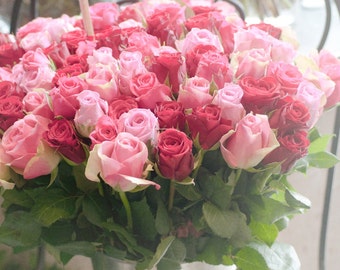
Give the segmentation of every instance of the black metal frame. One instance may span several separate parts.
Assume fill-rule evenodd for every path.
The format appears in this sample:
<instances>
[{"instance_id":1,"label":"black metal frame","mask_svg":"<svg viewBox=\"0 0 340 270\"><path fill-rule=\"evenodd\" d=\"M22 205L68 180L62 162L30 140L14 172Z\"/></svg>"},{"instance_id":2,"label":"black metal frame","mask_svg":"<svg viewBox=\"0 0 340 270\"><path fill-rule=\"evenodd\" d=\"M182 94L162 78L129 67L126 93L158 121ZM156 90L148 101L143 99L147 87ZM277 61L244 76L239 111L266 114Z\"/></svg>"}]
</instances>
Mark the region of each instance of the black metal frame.
<instances>
[{"instance_id":1,"label":"black metal frame","mask_svg":"<svg viewBox=\"0 0 340 270\"><path fill-rule=\"evenodd\" d=\"M325 193L324 200L321 229L320 233L319 252L319 270L326 270L326 250L327 234L329 214L330 204L331 204L332 190L333 185L335 168L333 167L328 170L327 181ZM324 46L329 34L331 23L332 15L331 2L332 0L325 0L325 6L326 16L324 28L321 39L317 48L318 48L319 52ZM340 129L340 108L338 105L336 112L335 118L334 129L335 138L333 139L331 147L331 151L333 154L337 154L338 145L339 141ZM10 26L10 32L15 33L17 29L17 25L19 17L20 10L23 0L15 0L12 10ZM244 9L241 3L237 0L224 0L234 6L242 19L245 19ZM38 1L34 0L30 0L30 15L32 19L36 18L38 15ZM116 4L122 5L124 4L138 2L135 0L118 0ZM338 14L340 15L340 0L333 0L335 4L337 9Z\"/></svg>"}]
</instances>

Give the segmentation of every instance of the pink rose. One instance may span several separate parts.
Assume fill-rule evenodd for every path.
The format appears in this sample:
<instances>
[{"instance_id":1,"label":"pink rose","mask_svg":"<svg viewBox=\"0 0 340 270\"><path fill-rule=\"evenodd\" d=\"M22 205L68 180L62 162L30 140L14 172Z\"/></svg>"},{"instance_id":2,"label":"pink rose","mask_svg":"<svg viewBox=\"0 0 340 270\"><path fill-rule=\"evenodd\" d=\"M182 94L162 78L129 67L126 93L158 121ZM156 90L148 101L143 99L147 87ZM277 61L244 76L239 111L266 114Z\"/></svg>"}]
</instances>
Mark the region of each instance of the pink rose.
<instances>
[{"instance_id":1,"label":"pink rose","mask_svg":"<svg viewBox=\"0 0 340 270\"><path fill-rule=\"evenodd\" d=\"M91 52L92 54L87 57L87 63L91 66L98 64L100 64L110 66L111 69L115 72L117 72L118 68L118 62L112 55L112 49L108 47L101 47L97 49L96 49Z\"/></svg>"},{"instance_id":2,"label":"pink rose","mask_svg":"<svg viewBox=\"0 0 340 270\"><path fill-rule=\"evenodd\" d=\"M95 144L98 144L104 141L111 141L115 139L118 133L118 128L117 121L115 121L110 117L106 115L103 115L103 116L99 118L96 125L94 130L90 133L89 137L91 140L91 147L92 149Z\"/></svg>"},{"instance_id":3,"label":"pink rose","mask_svg":"<svg viewBox=\"0 0 340 270\"><path fill-rule=\"evenodd\" d=\"M250 49L252 50L247 50L240 52L235 53L231 55L231 66L234 71L234 75L237 80L245 76L251 76L258 79L264 76L266 72L267 67L271 60L270 52L263 49Z\"/></svg>"},{"instance_id":4,"label":"pink rose","mask_svg":"<svg viewBox=\"0 0 340 270\"><path fill-rule=\"evenodd\" d=\"M41 32L44 28L52 19L53 18L43 17L37 17L19 28L17 31L16 35L19 40L23 38L29 34L30 33L32 33Z\"/></svg>"},{"instance_id":5,"label":"pink rose","mask_svg":"<svg viewBox=\"0 0 340 270\"><path fill-rule=\"evenodd\" d=\"M89 89L99 93L100 97L108 102L112 101L119 94L116 79L116 71L112 69L111 65L103 65L99 64L97 65L91 66L86 74L85 79Z\"/></svg>"},{"instance_id":6,"label":"pink rose","mask_svg":"<svg viewBox=\"0 0 340 270\"><path fill-rule=\"evenodd\" d=\"M129 35L128 38L127 51L140 51L143 57L142 60L146 67L147 68L151 67L153 62L154 55L154 51L158 49L160 47L160 43L158 39L156 37L149 34L144 31L136 31Z\"/></svg>"},{"instance_id":7,"label":"pink rose","mask_svg":"<svg viewBox=\"0 0 340 270\"><path fill-rule=\"evenodd\" d=\"M65 64L66 66L66 60L70 53L67 47L65 42L60 42L62 43L55 43L48 47L44 49L44 54L46 54L53 62L57 69L62 68Z\"/></svg>"},{"instance_id":8,"label":"pink rose","mask_svg":"<svg viewBox=\"0 0 340 270\"><path fill-rule=\"evenodd\" d=\"M225 83L232 81L233 76L230 68L229 61L228 57L224 54L212 51L208 51L202 55L198 64L195 76L201 77L207 79L210 83L214 82L218 88L222 88Z\"/></svg>"},{"instance_id":9,"label":"pink rose","mask_svg":"<svg viewBox=\"0 0 340 270\"><path fill-rule=\"evenodd\" d=\"M272 42L272 37L267 33L257 28L254 28L250 29L238 29L234 36L234 52L239 52L246 51L254 49L262 49L267 52L271 50Z\"/></svg>"},{"instance_id":10,"label":"pink rose","mask_svg":"<svg viewBox=\"0 0 340 270\"><path fill-rule=\"evenodd\" d=\"M55 151L42 141L42 135L48 128L49 120L43 117L30 114L14 123L3 135L2 142L2 146L4 153L2 157L5 163L9 165L16 172L23 175L24 179L32 179L39 176L49 174L58 164L60 160L60 156Z\"/></svg>"},{"instance_id":11,"label":"pink rose","mask_svg":"<svg viewBox=\"0 0 340 270\"><path fill-rule=\"evenodd\" d=\"M42 32L29 33L22 39L20 41L20 47L21 47L26 51L30 51L35 50L39 48L44 49L50 47L53 43L52 37L51 37L49 33L45 31L40 31Z\"/></svg>"},{"instance_id":12,"label":"pink rose","mask_svg":"<svg viewBox=\"0 0 340 270\"><path fill-rule=\"evenodd\" d=\"M220 147L223 158L231 168L249 169L259 164L265 156L279 146L279 144L273 131L269 126L268 117L265 115L254 115L250 113L245 116L237 125L235 130L230 131L222 137L220 141L221 147Z\"/></svg>"},{"instance_id":13,"label":"pink rose","mask_svg":"<svg viewBox=\"0 0 340 270\"><path fill-rule=\"evenodd\" d=\"M156 116L148 109L135 108L130 110L122 115L118 120L118 128L119 132L127 132L137 137L142 141L146 143L149 141L154 142L156 135L158 131L158 122Z\"/></svg>"},{"instance_id":14,"label":"pink rose","mask_svg":"<svg viewBox=\"0 0 340 270\"><path fill-rule=\"evenodd\" d=\"M186 36L181 42L183 43L179 44L178 43L179 49L183 55L185 55L195 47L199 45L210 45L216 48L218 52L223 52L223 48L220 40L217 35L213 34L213 33L206 29L203 29L193 28Z\"/></svg>"},{"instance_id":15,"label":"pink rose","mask_svg":"<svg viewBox=\"0 0 340 270\"><path fill-rule=\"evenodd\" d=\"M300 83L296 94L295 99L298 100L303 103L308 107L310 115L310 119L307 123L307 128L312 128L316 123L320 117L323 111L324 106L326 102L326 97L324 93L317 87L311 82L305 80Z\"/></svg>"},{"instance_id":16,"label":"pink rose","mask_svg":"<svg viewBox=\"0 0 340 270\"><path fill-rule=\"evenodd\" d=\"M96 3L90 6L90 13L92 21L94 28L94 30L99 30L108 27L117 23L117 21L119 13L119 9L116 3L112 3L100 2L101 3Z\"/></svg>"},{"instance_id":17,"label":"pink rose","mask_svg":"<svg viewBox=\"0 0 340 270\"><path fill-rule=\"evenodd\" d=\"M83 90L77 97L80 106L76 113L74 118L75 124L77 130L81 135L85 137L89 137L90 133L94 130L97 123L98 119L104 115L108 113L108 103L102 99L100 97L98 93L90 90Z\"/></svg>"},{"instance_id":18,"label":"pink rose","mask_svg":"<svg viewBox=\"0 0 340 270\"><path fill-rule=\"evenodd\" d=\"M86 177L90 180L98 182L100 181L98 175L109 185L115 190L124 192L131 191L138 186L146 186L153 185L157 188L161 187L154 182L143 179L144 168L148 159L148 151L146 145L136 137L131 134L123 132L118 134L116 138L112 141L105 141L99 144L96 144L90 154L86 167L85 172Z\"/></svg>"},{"instance_id":19,"label":"pink rose","mask_svg":"<svg viewBox=\"0 0 340 270\"><path fill-rule=\"evenodd\" d=\"M67 119L73 119L77 110L79 109L79 102L77 98L78 94L89 87L84 80L77 76L64 76L60 77L57 83L58 86L51 90L50 93L53 111L56 116L62 116Z\"/></svg>"},{"instance_id":20,"label":"pink rose","mask_svg":"<svg viewBox=\"0 0 340 270\"><path fill-rule=\"evenodd\" d=\"M210 94L209 92L210 88L210 82L206 79L198 77L194 77L187 79L185 83L181 85L178 97L178 102L182 103L185 109L189 108L193 108L210 104L213 98Z\"/></svg>"},{"instance_id":21,"label":"pink rose","mask_svg":"<svg viewBox=\"0 0 340 270\"><path fill-rule=\"evenodd\" d=\"M51 119L55 116L54 115L51 109L47 95L47 92L42 89L37 89L36 91L32 91L27 93L23 100L24 111L27 113L33 113L33 114L42 116L46 118Z\"/></svg>"},{"instance_id":22,"label":"pink rose","mask_svg":"<svg viewBox=\"0 0 340 270\"><path fill-rule=\"evenodd\" d=\"M131 79L130 85L130 89L132 94L135 98L141 108L145 108L153 110L158 102L169 101L171 100L170 95L171 97L171 89L166 85L159 82L155 73L151 72L145 72L147 73L138 74Z\"/></svg>"},{"instance_id":23,"label":"pink rose","mask_svg":"<svg viewBox=\"0 0 340 270\"><path fill-rule=\"evenodd\" d=\"M21 61L23 66L23 69L26 71L33 71L38 69L42 67L50 67L51 65L50 61L44 53L42 49L38 48L37 50L33 51L29 51L25 53L22 57Z\"/></svg>"},{"instance_id":24,"label":"pink rose","mask_svg":"<svg viewBox=\"0 0 340 270\"><path fill-rule=\"evenodd\" d=\"M142 61L143 56L141 52L137 51L134 52L124 51L119 55L119 61L120 71L118 74L118 80L119 90L121 94L126 95L132 95L130 88L130 82L131 80L135 75L147 72L147 70L144 65Z\"/></svg>"},{"instance_id":25,"label":"pink rose","mask_svg":"<svg viewBox=\"0 0 340 270\"><path fill-rule=\"evenodd\" d=\"M303 78L302 74L297 67L289 63L281 62L273 62L273 61L269 63L267 70L267 76L271 76L276 78L280 84L281 85L280 90L281 91L283 95L289 94L290 95L295 95L298 87Z\"/></svg>"},{"instance_id":26,"label":"pink rose","mask_svg":"<svg viewBox=\"0 0 340 270\"><path fill-rule=\"evenodd\" d=\"M221 109L221 119L228 120L232 121L234 127L244 116L245 116L246 112L241 102L243 94L243 90L238 84L230 83L226 83L223 88L218 90L215 94L212 103L218 105Z\"/></svg>"},{"instance_id":27,"label":"pink rose","mask_svg":"<svg viewBox=\"0 0 340 270\"><path fill-rule=\"evenodd\" d=\"M335 87L335 82L326 74L320 71L314 70L307 70L307 71L303 73L303 78L311 82L323 92L327 98L331 96L333 94Z\"/></svg>"}]
</instances>

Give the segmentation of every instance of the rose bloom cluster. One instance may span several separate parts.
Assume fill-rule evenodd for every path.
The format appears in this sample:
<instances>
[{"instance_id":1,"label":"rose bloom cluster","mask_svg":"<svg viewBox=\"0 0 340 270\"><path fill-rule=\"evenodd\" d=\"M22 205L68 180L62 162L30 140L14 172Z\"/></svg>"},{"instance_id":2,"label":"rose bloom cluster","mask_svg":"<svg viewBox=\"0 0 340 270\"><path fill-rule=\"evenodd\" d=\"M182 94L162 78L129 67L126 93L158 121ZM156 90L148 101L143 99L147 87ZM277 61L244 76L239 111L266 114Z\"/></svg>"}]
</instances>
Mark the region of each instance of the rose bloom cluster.
<instances>
[{"instance_id":1,"label":"rose bloom cluster","mask_svg":"<svg viewBox=\"0 0 340 270\"><path fill-rule=\"evenodd\" d=\"M54 19L39 17L19 28L15 36L4 34L0 35L0 127L1 131L0 160L2 186L10 179L10 169L28 179L51 173L63 159L71 165L86 164L85 175L91 181L103 180L118 191L129 191L139 186L159 185L148 178L148 171L153 170L163 177L180 182L192 177L198 152L217 149L230 168L245 170L275 162L281 162L281 173L288 172L297 160L306 155L309 144L308 132L315 124L324 110L333 106L340 100L340 61L327 51L314 52L306 56L298 56L294 37L285 30L266 24L247 25L238 15L234 8L225 2L184 0L182 5L174 1L157 2L141 1L121 8L115 3L98 3L89 7L95 36L87 36L80 16L70 17L66 15Z\"/></svg>"}]
</instances>

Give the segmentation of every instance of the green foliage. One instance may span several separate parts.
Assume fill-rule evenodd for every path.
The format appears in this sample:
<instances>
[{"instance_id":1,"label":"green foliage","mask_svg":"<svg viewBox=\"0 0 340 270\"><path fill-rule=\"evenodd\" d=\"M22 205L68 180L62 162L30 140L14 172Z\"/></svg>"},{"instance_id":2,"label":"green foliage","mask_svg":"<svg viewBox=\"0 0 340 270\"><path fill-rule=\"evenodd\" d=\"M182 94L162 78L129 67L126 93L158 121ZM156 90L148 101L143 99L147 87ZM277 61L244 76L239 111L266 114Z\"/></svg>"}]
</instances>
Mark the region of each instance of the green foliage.
<instances>
[{"instance_id":1,"label":"green foliage","mask_svg":"<svg viewBox=\"0 0 340 270\"><path fill-rule=\"evenodd\" d=\"M137 270L151 269L155 265L160 270L169 270L180 269L181 262L202 261L214 265L223 264L227 265L234 264L241 270L263 270L267 269L284 270L299 270L299 261L292 247L275 242L279 232L286 227L289 220L293 215L301 213L310 208L310 201L294 189L287 180L289 175L280 173L280 164L270 164L266 166L259 166L246 171L231 169L225 164L216 150L204 152L200 158L201 165L193 184L175 184L175 192L173 200L174 206L170 211L168 203L170 181L150 171L150 178L162 186L160 190L151 188L126 194L130 208L133 226L128 226L128 214L119 194L103 182L97 183L88 181L84 175L84 164L77 166L61 163L52 178L48 176L24 183L16 179L21 184L12 190L3 191L3 206L6 218L0 227L0 242L13 247L15 252L35 248L43 244L59 263L66 264L75 255L83 255L97 260L97 269L105 269L104 261L100 264L97 259L108 256L120 260L135 261ZM338 162L338 158L327 151L327 145L332 136L322 136L314 130L310 134L311 142L308 155L296 163L292 170L304 172L311 166L329 168Z\"/></svg>"}]
</instances>

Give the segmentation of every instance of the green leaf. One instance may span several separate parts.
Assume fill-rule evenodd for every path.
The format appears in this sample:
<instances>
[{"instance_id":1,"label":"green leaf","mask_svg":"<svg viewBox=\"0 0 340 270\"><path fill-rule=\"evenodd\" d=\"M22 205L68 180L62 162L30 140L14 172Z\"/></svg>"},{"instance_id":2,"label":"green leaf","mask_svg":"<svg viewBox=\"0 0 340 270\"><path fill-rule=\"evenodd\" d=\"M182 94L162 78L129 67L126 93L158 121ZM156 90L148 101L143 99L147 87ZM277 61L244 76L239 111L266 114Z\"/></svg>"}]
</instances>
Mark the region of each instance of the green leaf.
<instances>
[{"instance_id":1,"label":"green leaf","mask_svg":"<svg viewBox=\"0 0 340 270\"><path fill-rule=\"evenodd\" d=\"M226 210L229 208L231 200L232 187L223 181L219 176L210 174L207 170L201 170L197 178L197 184L205 198L206 198L221 209Z\"/></svg>"},{"instance_id":2,"label":"green leaf","mask_svg":"<svg viewBox=\"0 0 340 270\"><path fill-rule=\"evenodd\" d=\"M256 270L254 269L263 270L271 270L268 267L266 262L262 255L256 250L252 248L247 246L238 251L234 258L235 263L237 267L243 270ZM272 268L276 270L278 269L274 268Z\"/></svg>"},{"instance_id":3,"label":"green leaf","mask_svg":"<svg viewBox=\"0 0 340 270\"><path fill-rule=\"evenodd\" d=\"M170 246L164 256L159 262L157 265L157 269L160 270L180 270L181 268L181 264L184 260L186 256L186 248L184 244L179 240L175 239Z\"/></svg>"},{"instance_id":4,"label":"green leaf","mask_svg":"<svg viewBox=\"0 0 340 270\"><path fill-rule=\"evenodd\" d=\"M301 265L298 257L296 253L294 248L288 244L276 242L270 247L263 243L252 243L248 246L255 250L260 254L261 254L265 261L269 269L282 270L300 270ZM261 268L251 268L254 269L263 269Z\"/></svg>"},{"instance_id":5,"label":"green leaf","mask_svg":"<svg viewBox=\"0 0 340 270\"><path fill-rule=\"evenodd\" d=\"M43 227L42 230L42 239L43 239L47 242L53 245L61 244L67 242L72 241L74 230L73 224L70 222L65 222L59 223L61 222L57 222L48 227L49 228Z\"/></svg>"},{"instance_id":6,"label":"green leaf","mask_svg":"<svg viewBox=\"0 0 340 270\"><path fill-rule=\"evenodd\" d=\"M271 224L275 222L285 216L292 214L298 213L298 211L291 207L287 206L285 202L280 202L276 200L267 197L259 196L247 196L245 199L252 217L257 221L263 223L267 224Z\"/></svg>"},{"instance_id":7,"label":"green leaf","mask_svg":"<svg viewBox=\"0 0 340 270\"><path fill-rule=\"evenodd\" d=\"M168 234L170 230L170 223L171 221L169 217L167 209L164 204L164 202L160 199L158 199L157 206L157 211L155 221L155 225L156 229L159 234L164 235Z\"/></svg>"},{"instance_id":8,"label":"green leaf","mask_svg":"<svg viewBox=\"0 0 340 270\"><path fill-rule=\"evenodd\" d=\"M40 193L35 199L35 203L31 211L32 215L44 226L48 227L49 226L58 220L70 218L74 216L76 209L76 203L77 197L71 195L60 189L55 188L47 189L46 188L45 192Z\"/></svg>"},{"instance_id":9,"label":"green leaf","mask_svg":"<svg viewBox=\"0 0 340 270\"><path fill-rule=\"evenodd\" d=\"M285 197L288 204L293 207L298 208L302 208L309 209L311 206L311 202L309 199L302 195L294 191L290 190L287 189L285 193Z\"/></svg>"},{"instance_id":10,"label":"green leaf","mask_svg":"<svg viewBox=\"0 0 340 270\"><path fill-rule=\"evenodd\" d=\"M158 263L163 257L166 253L169 248L175 239L175 237L173 236L169 236L165 238L161 240L161 241L157 247L156 251L149 264L147 268L145 269L149 270L151 269L158 264Z\"/></svg>"},{"instance_id":11,"label":"green leaf","mask_svg":"<svg viewBox=\"0 0 340 270\"><path fill-rule=\"evenodd\" d=\"M268 245L271 246L277 238L279 231L276 225L274 224L266 224L258 222L254 220L252 220L249 225L253 236L257 239L258 239L264 242Z\"/></svg>"},{"instance_id":12,"label":"green leaf","mask_svg":"<svg viewBox=\"0 0 340 270\"><path fill-rule=\"evenodd\" d=\"M312 140L308 149L308 153L310 154L315 153L326 151L331 138L335 136L333 135L327 134L329 135L324 135L315 139L313 142Z\"/></svg>"},{"instance_id":13,"label":"green leaf","mask_svg":"<svg viewBox=\"0 0 340 270\"><path fill-rule=\"evenodd\" d=\"M6 217L0 227L0 242L10 246L17 247L27 247L25 246L31 247L38 246L40 242L41 227L32 216L30 213L23 211L18 211L6 214Z\"/></svg>"},{"instance_id":14,"label":"green leaf","mask_svg":"<svg viewBox=\"0 0 340 270\"><path fill-rule=\"evenodd\" d=\"M155 220L148 204L145 197L140 201L136 201L131 203L131 207L133 220L133 224L134 230L144 237L149 240L154 240L157 234L157 231L155 225Z\"/></svg>"},{"instance_id":15,"label":"green leaf","mask_svg":"<svg viewBox=\"0 0 340 270\"><path fill-rule=\"evenodd\" d=\"M218 265L223 263L223 259L227 252L227 249L229 245L228 241L224 238L217 237L211 236L213 237L209 237L209 238L204 246L204 248L197 258L198 261L204 261L209 264L214 265Z\"/></svg>"},{"instance_id":16,"label":"green leaf","mask_svg":"<svg viewBox=\"0 0 340 270\"><path fill-rule=\"evenodd\" d=\"M250 231L246 223L245 217L242 213L228 210L227 211L223 211L218 208L210 203L205 203L203 206L203 215L207 223L214 233L219 236L225 238L231 238L234 245L240 246L249 241L250 239Z\"/></svg>"},{"instance_id":17,"label":"green leaf","mask_svg":"<svg viewBox=\"0 0 340 270\"><path fill-rule=\"evenodd\" d=\"M196 201L201 199L202 197L202 195L198 192L197 191L195 186L193 185L176 185L176 191L180 194L185 198L190 201Z\"/></svg>"},{"instance_id":18,"label":"green leaf","mask_svg":"<svg viewBox=\"0 0 340 270\"><path fill-rule=\"evenodd\" d=\"M2 207L6 208L10 206L12 204L18 205L26 208L30 208L33 206L34 202L32 198L22 190L14 189L10 190L6 190L3 195L4 203L3 201Z\"/></svg>"},{"instance_id":19,"label":"green leaf","mask_svg":"<svg viewBox=\"0 0 340 270\"><path fill-rule=\"evenodd\" d=\"M330 168L337 164L340 160L338 157L331 153L325 152L319 152L317 153L313 153L306 156L305 158L308 162L310 166L318 168Z\"/></svg>"},{"instance_id":20,"label":"green leaf","mask_svg":"<svg viewBox=\"0 0 340 270\"><path fill-rule=\"evenodd\" d=\"M77 187L82 191L86 193L90 192L96 189L99 183L91 181L87 179L84 172L85 172L85 165L83 164L79 164L81 165L75 166L73 168L73 174L75 178L76 184Z\"/></svg>"},{"instance_id":21,"label":"green leaf","mask_svg":"<svg viewBox=\"0 0 340 270\"><path fill-rule=\"evenodd\" d=\"M96 247L92 244L90 242L80 241L72 241L74 242L69 242L61 245L57 245L56 248L60 250L63 254L64 253L74 256L75 255L80 255L88 257L93 257L96 253Z\"/></svg>"},{"instance_id":22,"label":"green leaf","mask_svg":"<svg viewBox=\"0 0 340 270\"><path fill-rule=\"evenodd\" d=\"M101 196L97 193L91 193L91 194L84 196L82 203L83 212L86 218L92 223L99 226L104 222L106 221L109 216L110 212L107 202L104 197Z\"/></svg>"}]
</instances>

